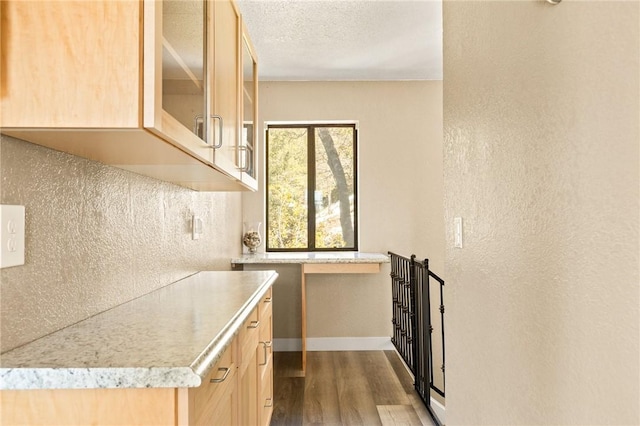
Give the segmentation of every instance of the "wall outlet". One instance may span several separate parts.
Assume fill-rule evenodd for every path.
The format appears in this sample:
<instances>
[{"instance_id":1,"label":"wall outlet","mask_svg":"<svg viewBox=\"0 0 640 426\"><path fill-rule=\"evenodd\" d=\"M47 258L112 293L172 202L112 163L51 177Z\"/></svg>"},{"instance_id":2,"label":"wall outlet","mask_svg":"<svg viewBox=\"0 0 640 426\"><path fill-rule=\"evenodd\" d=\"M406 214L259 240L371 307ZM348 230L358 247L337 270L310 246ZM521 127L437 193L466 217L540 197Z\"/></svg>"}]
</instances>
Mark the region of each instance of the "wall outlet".
<instances>
[{"instance_id":1,"label":"wall outlet","mask_svg":"<svg viewBox=\"0 0 640 426\"><path fill-rule=\"evenodd\" d=\"M25 261L25 207L14 205L0 205L0 268L24 265Z\"/></svg>"}]
</instances>

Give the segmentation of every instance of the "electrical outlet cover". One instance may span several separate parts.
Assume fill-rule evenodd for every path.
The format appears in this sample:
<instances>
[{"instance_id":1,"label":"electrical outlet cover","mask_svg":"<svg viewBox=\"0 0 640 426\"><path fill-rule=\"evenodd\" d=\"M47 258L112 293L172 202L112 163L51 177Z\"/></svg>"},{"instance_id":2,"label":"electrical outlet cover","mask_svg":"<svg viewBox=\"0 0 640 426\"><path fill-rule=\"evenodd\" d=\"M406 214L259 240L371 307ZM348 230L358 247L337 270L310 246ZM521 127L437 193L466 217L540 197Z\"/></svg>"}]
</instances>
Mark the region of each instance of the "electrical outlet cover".
<instances>
[{"instance_id":1,"label":"electrical outlet cover","mask_svg":"<svg viewBox=\"0 0 640 426\"><path fill-rule=\"evenodd\" d=\"M25 261L25 207L14 205L0 205L0 268L24 265Z\"/></svg>"}]
</instances>

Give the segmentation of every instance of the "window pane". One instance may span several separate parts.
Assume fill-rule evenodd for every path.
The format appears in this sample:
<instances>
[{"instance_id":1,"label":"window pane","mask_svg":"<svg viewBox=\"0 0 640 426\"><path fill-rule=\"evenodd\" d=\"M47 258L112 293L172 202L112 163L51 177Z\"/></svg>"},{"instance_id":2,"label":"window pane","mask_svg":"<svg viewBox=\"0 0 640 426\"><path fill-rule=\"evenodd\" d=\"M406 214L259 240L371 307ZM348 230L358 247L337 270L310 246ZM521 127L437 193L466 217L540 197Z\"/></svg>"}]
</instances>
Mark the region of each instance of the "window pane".
<instances>
[{"instance_id":1,"label":"window pane","mask_svg":"<svg viewBox=\"0 0 640 426\"><path fill-rule=\"evenodd\" d=\"M267 249L304 249L308 247L307 175L307 141L308 133L306 128L268 128L268 141L267 210L268 214L267 221Z\"/></svg>"},{"instance_id":2,"label":"window pane","mask_svg":"<svg viewBox=\"0 0 640 426\"><path fill-rule=\"evenodd\" d=\"M316 248L353 248L355 239L354 232L354 190L355 186L354 169L354 127L320 127L315 129L315 143L316 169L314 195L316 239Z\"/></svg>"}]
</instances>

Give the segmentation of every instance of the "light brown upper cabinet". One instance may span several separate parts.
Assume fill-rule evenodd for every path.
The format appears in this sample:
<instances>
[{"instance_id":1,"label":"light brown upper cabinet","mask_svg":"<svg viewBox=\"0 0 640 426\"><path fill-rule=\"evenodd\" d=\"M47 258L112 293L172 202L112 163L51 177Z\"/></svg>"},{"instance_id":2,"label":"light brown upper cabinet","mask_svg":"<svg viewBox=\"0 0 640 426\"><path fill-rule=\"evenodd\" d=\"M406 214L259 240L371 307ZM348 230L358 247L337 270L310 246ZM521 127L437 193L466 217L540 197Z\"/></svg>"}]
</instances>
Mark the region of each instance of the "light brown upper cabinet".
<instances>
[{"instance_id":1,"label":"light brown upper cabinet","mask_svg":"<svg viewBox=\"0 0 640 426\"><path fill-rule=\"evenodd\" d=\"M210 12L203 1L186 1L167 0L160 2L144 1L144 22L151 25L145 25L143 63L144 127L161 137L169 138L175 143L182 144L193 155L207 163L213 164L214 146L210 130L212 123L208 115L208 107L211 79L207 72L210 59L206 37Z\"/></svg>"},{"instance_id":2,"label":"light brown upper cabinet","mask_svg":"<svg viewBox=\"0 0 640 426\"><path fill-rule=\"evenodd\" d=\"M1 1L2 62L0 66L0 126L3 133L56 149L198 190L244 190L257 188L242 182L240 136L242 91L241 66L242 20L233 0L179 0L69 1L51 2Z\"/></svg>"},{"instance_id":3,"label":"light brown upper cabinet","mask_svg":"<svg viewBox=\"0 0 640 426\"><path fill-rule=\"evenodd\" d=\"M258 66L257 57L246 27L243 22L242 31L242 43L241 47L242 55L242 124L240 142L240 167L242 171L241 181L251 189L257 190L258 186L257 180L258 126Z\"/></svg>"},{"instance_id":4,"label":"light brown upper cabinet","mask_svg":"<svg viewBox=\"0 0 640 426\"><path fill-rule=\"evenodd\" d=\"M240 179L240 171L238 146L240 119L240 82L239 78L240 62L240 55L239 42L241 35L241 21L239 11L231 0L218 0L211 3L214 8L213 43L216 54L213 66L214 85L213 92L213 111L225 120L222 125L222 140L217 142L220 147L215 150L215 160L217 164L229 173L233 174L234 178Z\"/></svg>"}]
</instances>

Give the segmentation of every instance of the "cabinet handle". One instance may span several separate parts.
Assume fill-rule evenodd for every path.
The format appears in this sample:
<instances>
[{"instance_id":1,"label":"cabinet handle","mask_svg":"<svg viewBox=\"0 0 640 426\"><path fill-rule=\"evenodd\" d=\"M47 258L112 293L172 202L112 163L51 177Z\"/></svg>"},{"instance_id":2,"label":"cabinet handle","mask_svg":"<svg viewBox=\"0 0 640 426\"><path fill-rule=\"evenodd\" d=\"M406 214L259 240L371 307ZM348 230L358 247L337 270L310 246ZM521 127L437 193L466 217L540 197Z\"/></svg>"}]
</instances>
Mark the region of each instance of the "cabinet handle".
<instances>
[{"instance_id":1,"label":"cabinet handle","mask_svg":"<svg viewBox=\"0 0 640 426\"><path fill-rule=\"evenodd\" d=\"M218 368L218 371L224 371L224 375L221 378L217 379L211 379L210 382L213 383L221 383L225 381L230 372L230 368L224 367L222 368Z\"/></svg>"},{"instance_id":2,"label":"cabinet handle","mask_svg":"<svg viewBox=\"0 0 640 426\"><path fill-rule=\"evenodd\" d=\"M218 149L222 147L223 143L223 120L222 116L218 115L211 115L210 117L214 119L218 119L220 122L218 133L219 137L219 143L210 147L213 149Z\"/></svg>"},{"instance_id":3,"label":"cabinet handle","mask_svg":"<svg viewBox=\"0 0 640 426\"><path fill-rule=\"evenodd\" d=\"M245 146L238 146L239 151L244 153L245 157L244 166L241 166L237 168L242 172L248 172L249 164L249 162L247 158L248 154L248 148Z\"/></svg>"},{"instance_id":4,"label":"cabinet handle","mask_svg":"<svg viewBox=\"0 0 640 426\"><path fill-rule=\"evenodd\" d=\"M269 341L267 342L261 342L259 343L263 345L264 353L264 362L259 364L260 365L266 365L268 360L267 349L271 347L272 343L273 342Z\"/></svg>"},{"instance_id":5,"label":"cabinet handle","mask_svg":"<svg viewBox=\"0 0 640 426\"><path fill-rule=\"evenodd\" d=\"M254 329L258 327L260 322L259 320L257 321L251 321L250 325L246 327L249 329Z\"/></svg>"},{"instance_id":6,"label":"cabinet handle","mask_svg":"<svg viewBox=\"0 0 640 426\"><path fill-rule=\"evenodd\" d=\"M267 297L269 298L265 298L264 303L271 303L272 299L271 297Z\"/></svg>"},{"instance_id":7,"label":"cabinet handle","mask_svg":"<svg viewBox=\"0 0 640 426\"><path fill-rule=\"evenodd\" d=\"M273 407L273 399L271 398L267 398L265 402L265 406L263 407L268 408Z\"/></svg>"},{"instance_id":8,"label":"cabinet handle","mask_svg":"<svg viewBox=\"0 0 640 426\"><path fill-rule=\"evenodd\" d=\"M193 132L196 135L202 139L204 139L207 137L202 134L203 132L203 127L202 125L204 121L203 116L202 114L199 114L194 117Z\"/></svg>"}]
</instances>

